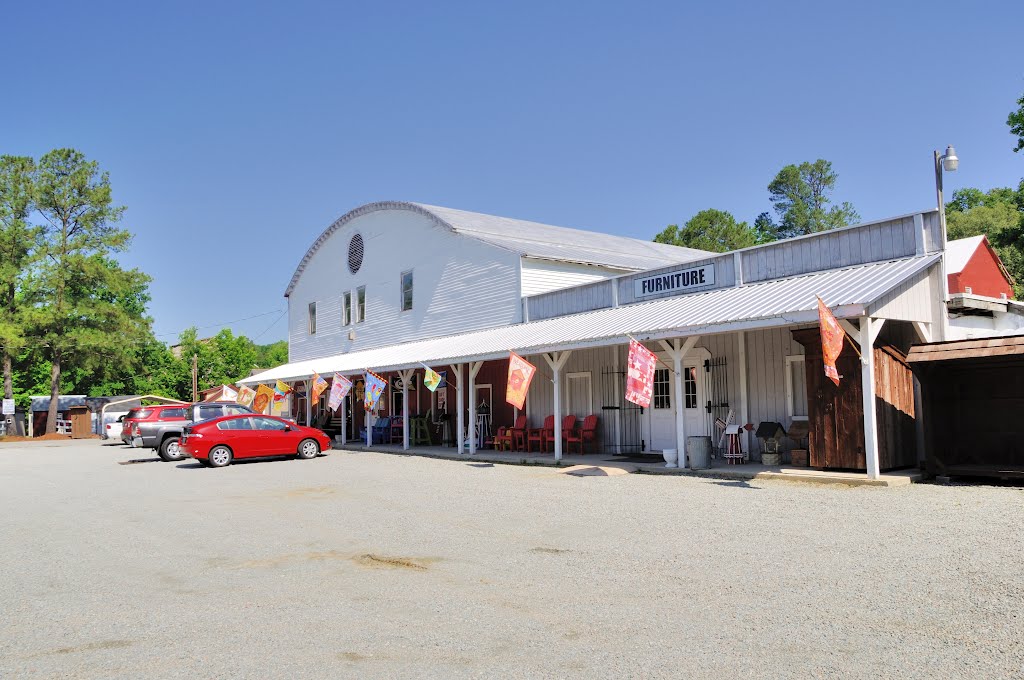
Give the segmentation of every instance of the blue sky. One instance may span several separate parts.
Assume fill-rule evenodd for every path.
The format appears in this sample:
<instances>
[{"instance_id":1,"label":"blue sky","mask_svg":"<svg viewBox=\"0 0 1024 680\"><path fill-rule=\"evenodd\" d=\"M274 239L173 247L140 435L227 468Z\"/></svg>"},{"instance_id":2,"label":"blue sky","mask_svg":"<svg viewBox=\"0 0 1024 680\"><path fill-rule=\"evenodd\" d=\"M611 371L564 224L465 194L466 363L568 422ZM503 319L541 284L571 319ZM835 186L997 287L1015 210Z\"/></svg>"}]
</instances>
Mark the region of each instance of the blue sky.
<instances>
[{"instance_id":1,"label":"blue sky","mask_svg":"<svg viewBox=\"0 0 1024 680\"><path fill-rule=\"evenodd\" d=\"M128 207L124 223L137 237L122 261L152 275L154 331L167 341L193 323L212 335L223 323L262 342L285 338L283 291L301 256L328 223L354 207L377 199L410 200L650 239L669 223L681 223L703 208L727 209L745 221L770 208L766 186L783 165L826 157L840 174L836 200L850 200L866 220L910 212L935 205L931 151L955 144L962 169L946 178L946 189L1011 185L1024 176L1024 154L1014 154L1005 119L1024 90L1019 28L1024 22L1024 2L902 2L650 3L325 2L21 3L5 7L0 152L38 156L59 145L79 148L110 172L117 200ZM198 281L226 281L233 294L197 294L192 286Z\"/></svg>"}]
</instances>

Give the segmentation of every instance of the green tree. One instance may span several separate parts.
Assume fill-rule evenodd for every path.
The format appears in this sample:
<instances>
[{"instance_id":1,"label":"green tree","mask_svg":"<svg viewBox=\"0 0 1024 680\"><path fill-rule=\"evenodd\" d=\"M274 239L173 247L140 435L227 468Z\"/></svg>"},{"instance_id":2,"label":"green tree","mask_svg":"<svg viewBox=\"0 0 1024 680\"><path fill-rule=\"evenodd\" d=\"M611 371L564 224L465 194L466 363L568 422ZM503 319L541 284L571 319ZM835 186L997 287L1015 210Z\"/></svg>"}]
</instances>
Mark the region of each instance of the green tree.
<instances>
[{"instance_id":1,"label":"green tree","mask_svg":"<svg viewBox=\"0 0 1024 680\"><path fill-rule=\"evenodd\" d=\"M25 339L22 310L24 298L22 291L23 285L28 275L38 230L28 220L32 207L32 175L35 165L31 158L5 155L0 157L0 347L2 357L3 397L9 399L14 398L13 383L13 358L24 344ZM12 424L8 417L8 428Z\"/></svg>"},{"instance_id":2,"label":"green tree","mask_svg":"<svg viewBox=\"0 0 1024 680\"><path fill-rule=\"evenodd\" d=\"M35 208L44 221L40 263L34 289L33 305L27 316L35 335L44 345L46 358L50 363L50 405L46 432L54 433L62 371L66 361L84 366L94 361L119 361L125 347L139 336L138 309L127 309L118 302L148 278L136 270L125 271L112 262L109 255L125 250L130 242L130 232L117 227L125 208L113 205L109 176L81 153L72 149L56 149L39 158L33 177Z\"/></svg>"},{"instance_id":3,"label":"green tree","mask_svg":"<svg viewBox=\"0 0 1024 680\"><path fill-rule=\"evenodd\" d=\"M1024 150L1024 94L1017 101L1019 108L1009 114L1007 121L1011 134L1017 137L1017 143L1012 151L1017 152Z\"/></svg>"},{"instance_id":4,"label":"green tree","mask_svg":"<svg viewBox=\"0 0 1024 680\"><path fill-rule=\"evenodd\" d=\"M256 346L257 352L256 367L266 369L275 367L288 362L288 346L287 341L282 340L266 345L260 345Z\"/></svg>"},{"instance_id":5,"label":"green tree","mask_svg":"<svg viewBox=\"0 0 1024 680\"><path fill-rule=\"evenodd\" d=\"M838 205L831 205L830 194L834 191L838 175L832 169L832 163L821 158L812 163L805 162L798 165L786 165L777 175L768 186L771 201L780 221L774 228L774 238L786 238L814 233L838 227L846 226L859 220L859 215L850 203L846 202Z\"/></svg>"},{"instance_id":6,"label":"green tree","mask_svg":"<svg viewBox=\"0 0 1024 680\"><path fill-rule=\"evenodd\" d=\"M1003 187L984 192L974 188L966 188L955 191L950 202L946 204L948 238L952 240L985 234L1014 281L1015 296L1021 298L1024 294L1024 179L1016 189Z\"/></svg>"},{"instance_id":7,"label":"green tree","mask_svg":"<svg viewBox=\"0 0 1024 680\"><path fill-rule=\"evenodd\" d=\"M676 225L670 225L654 238L655 242L716 252L725 252L751 246L757 243L756 234L746 222L737 222L734 216L728 212L715 209L706 209L697 213L680 228Z\"/></svg>"}]
</instances>

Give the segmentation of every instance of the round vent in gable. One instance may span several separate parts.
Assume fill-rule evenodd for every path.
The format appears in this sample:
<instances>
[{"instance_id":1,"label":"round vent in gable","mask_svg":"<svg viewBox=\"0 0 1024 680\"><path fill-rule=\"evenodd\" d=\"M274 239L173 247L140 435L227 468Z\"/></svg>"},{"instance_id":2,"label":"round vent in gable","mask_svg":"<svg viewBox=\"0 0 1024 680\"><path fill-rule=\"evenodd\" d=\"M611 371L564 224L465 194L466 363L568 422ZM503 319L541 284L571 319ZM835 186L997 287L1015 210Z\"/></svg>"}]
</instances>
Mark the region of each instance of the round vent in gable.
<instances>
[{"instance_id":1,"label":"round vent in gable","mask_svg":"<svg viewBox=\"0 0 1024 680\"><path fill-rule=\"evenodd\" d=\"M348 256L348 268L352 274L356 274L359 270L363 261L364 251L364 242L362 236L357 233L352 238L350 242Z\"/></svg>"}]
</instances>

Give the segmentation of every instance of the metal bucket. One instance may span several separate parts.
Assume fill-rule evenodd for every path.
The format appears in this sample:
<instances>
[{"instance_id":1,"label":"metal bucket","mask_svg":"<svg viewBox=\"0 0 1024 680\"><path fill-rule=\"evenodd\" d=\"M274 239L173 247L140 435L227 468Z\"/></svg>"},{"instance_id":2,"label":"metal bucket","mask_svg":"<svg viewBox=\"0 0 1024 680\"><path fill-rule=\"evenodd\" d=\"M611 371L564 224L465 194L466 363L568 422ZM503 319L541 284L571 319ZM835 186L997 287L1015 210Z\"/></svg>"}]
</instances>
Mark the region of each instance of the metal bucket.
<instances>
[{"instance_id":1,"label":"metal bucket","mask_svg":"<svg viewBox=\"0 0 1024 680\"><path fill-rule=\"evenodd\" d=\"M711 437L707 436L689 436L687 439L687 453L689 460L689 467L692 469L706 469L711 467L710 461L712 448Z\"/></svg>"}]
</instances>

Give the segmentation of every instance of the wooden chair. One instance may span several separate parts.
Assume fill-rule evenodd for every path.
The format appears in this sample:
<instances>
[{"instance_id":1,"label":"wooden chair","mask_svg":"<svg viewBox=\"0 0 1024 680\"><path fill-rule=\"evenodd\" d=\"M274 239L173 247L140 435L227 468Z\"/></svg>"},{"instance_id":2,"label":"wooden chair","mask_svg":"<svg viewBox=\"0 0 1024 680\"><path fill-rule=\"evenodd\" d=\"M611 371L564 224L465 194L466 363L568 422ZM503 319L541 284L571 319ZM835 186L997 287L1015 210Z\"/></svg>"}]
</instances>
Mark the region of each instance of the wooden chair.
<instances>
[{"instance_id":1,"label":"wooden chair","mask_svg":"<svg viewBox=\"0 0 1024 680\"><path fill-rule=\"evenodd\" d=\"M390 443L403 443L403 417L391 417L390 434Z\"/></svg>"},{"instance_id":2,"label":"wooden chair","mask_svg":"<svg viewBox=\"0 0 1024 680\"><path fill-rule=\"evenodd\" d=\"M497 433L494 437L493 441L495 450L512 450L512 428L504 426L500 426Z\"/></svg>"},{"instance_id":3,"label":"wooden chair","mask_svg":"<svg viewBox=\"0 0 1024 680\"><path fill-rule=\"evenodd\" d=\"M542 428L532 428L527 431L527 441L526 452L532 451L532 444L536 441L539 452L547 452L547 446L550 442L553 446L554 436L554 416L550 415L545 418Z\"/></svg>"},{"instance_id":4,"label":"wooden chair","mask_svg":"<svg viewBox=\"0 0 1024 680\"><path fill-rule=\"evenodd\" d=\"M514 424L510 429L512 440L512 450L521 451L526 451L527 421L527 416L524 414L517 417Z\"/></svg>"},{"instance_id":5,"label":"wooden chair","mask_svg":"<svg viewBox=\"0 0 1024 680\"><path fill-rule=\"evenodd\" d=\"M567 436L567 444L566 448L568 449L570 444L575 442L579 444L579 453L583 455L585 444L590 443L596 444L598 416L594 415L587 415L584 420L581 427L572 429Z\"/></svg>"},{"instance_id":6,"label":"wooden chair","mask_svg":"<svg viewBox=\"0 0 1024 680\"><path fill-rule=\"evenodd\" d=\"M381 417L372 425L371 438L371 443L378 444L390 443L391 430L390 432L391 421L391 417ZM369 413L366 418L372 417Z\"/></svg>"},{"instance_id":7,"label":"wooden chair","mask_svg":"<svg viewBox=\"0 0 1024 680\"><path fill-rule=\"evenodd\" d=\"M568 415L563 417L561 432L563 449L567 449L567 437L575 427L576 421L577 419L575 415Z\"/></svg>"}]
</instances>

